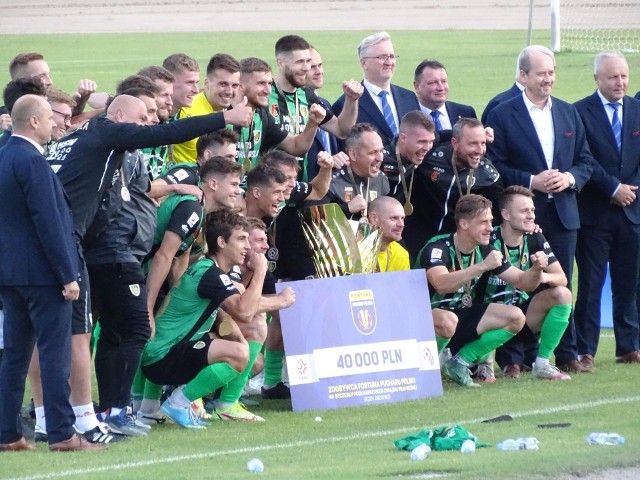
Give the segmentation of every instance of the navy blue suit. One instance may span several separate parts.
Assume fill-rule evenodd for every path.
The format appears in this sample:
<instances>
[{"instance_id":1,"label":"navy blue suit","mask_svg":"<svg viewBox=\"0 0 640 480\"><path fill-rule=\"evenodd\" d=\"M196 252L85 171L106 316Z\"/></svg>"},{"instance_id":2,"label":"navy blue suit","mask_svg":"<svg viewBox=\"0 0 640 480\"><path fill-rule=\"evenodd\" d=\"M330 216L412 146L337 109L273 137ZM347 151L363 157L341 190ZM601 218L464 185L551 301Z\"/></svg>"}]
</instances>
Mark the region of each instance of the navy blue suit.
<instances>
[{"instance_id":1,"label":"navy blue suit","mask_svg":"<svg viewBox=\"0 0 640 480\"><path fill-rule=\"evenodd\" d=\"M555 137L552 168L571 173L576 181L574 186L554 195L551 200L546 193L535 191L536 222L540 225L568 279L568 288L571 288L571 282L578 230L580 223L577 201L577 194L589 179L594 167L594 162L588 147L583 124L574 106L552 97L552 117ZM496 106L488 116L487 125L493 127L495 140L487 146L487 154L501 174L506 186L515 185L530 187L531 177L548 169L540 141L522 96L521 95ZM575 327L572 319L555 353L558 365L577 359Z\"/></svg>"},{"instance_id":2,"label":"navy blue suit","mask_svg":"<svg viewBox=\"0 0 640 480\"><path fill-rule=\"evenodd\" d=\"M325 150L321 140L322 129L318 128L313 142L307 154L307 163L308 179L309 181L317 175L319 171L317 164L317 157L318 153ZM333 155L339 151L337 140L335 136L327 132L330 148L329 153ZM322 105L323 105L325 109L332 111L330 103L325 99L321 97L317 97Z\"/></svg>"},{"instance_id":3,"label":"navy blue suit","mask_svg":"<svg viewBox=\"0 0 640 480\"><path fill-rule=\"evenodd\" d=\"M445 101L445 108L452 127L461 118L478 118L474 108L470 106L450 101ZM452 129L444 129L438 132L440 141L441 144L450 142L452 135Z\"/></svg>"},{"instance_id":4,"label":"navy blue suit","mask_svg":"<svg viewBox=\"0 0 640 480\"><path fill-rule=\"evenodd\" d=\"M517 96L522 94L522 90L518 87L515 81L511 88L505 91L500 93L491 99L488 103L482 115L481 120L483 124L486 124L490 111L494 109L498 105Z\"/></svg>"},{"instance_id":5,"label":"navy blue suit","mask_svg":"<svg viewBox=\"0 0 640 480\"><path fill-rule=\"evenodd\" d=\"M16 422L22 402L26 375L35 340L39 349L42 384L49 442L54 443L70 439L74 432L75 416L69 402L70 391L68 382L71 353L71 301L65 301L62 294L63 286L76 280L78 276L77 259L78 253L69 206L60 182L36 147L26 140L14 134L0 153L0 273L0 289L5 313L4 334L5 351L0 372L0 443L12 443L22 437L20 422Z\"/></svg>"},{"instance_id":6,"label":"navy blue suit","mask_svg":"<svg viewBox=\"0 0 640 480\"><path fill-rule=\"evenodd\" d=\"M639 350L639 338L638 311L636 303L636 280L640 273L640 201L636 200L628 207L620 207L610 204L611 197L620 183L640 186L640 102L628 96L623 98L622 123L622 150L618 150L607 113L599 95L595 93L574 104L584 124L590 149L596 161L592 177L579 195L580 218L583 229L579 231L577 255L579 285L575 314L578 348L579 354L589 354L595 356L598 345L600 325L600 301L608 260L610 265L613 296L613 322L616 341L616 355L621 356Z\"/></svg>"},{"instance_id":7,"label":"navy blue suit","mask_svg":"<svg viewBox=\"0 0 640 480\"><path fill-rule=\"evenodd\" d=\"M356 123L370 123L377 129L382 139L384 145L389 145L395 136L386 122L382 113L365 87L363 94L359 100L358 107L358 115ZM391 84L390 88L397 112L399 122L405 114L415 110L421 110L415 93L402 87ZM340 114L343 108L345 100L344 94L332 105L332 110L335 116Z\"/></svg>"}]
</instances>

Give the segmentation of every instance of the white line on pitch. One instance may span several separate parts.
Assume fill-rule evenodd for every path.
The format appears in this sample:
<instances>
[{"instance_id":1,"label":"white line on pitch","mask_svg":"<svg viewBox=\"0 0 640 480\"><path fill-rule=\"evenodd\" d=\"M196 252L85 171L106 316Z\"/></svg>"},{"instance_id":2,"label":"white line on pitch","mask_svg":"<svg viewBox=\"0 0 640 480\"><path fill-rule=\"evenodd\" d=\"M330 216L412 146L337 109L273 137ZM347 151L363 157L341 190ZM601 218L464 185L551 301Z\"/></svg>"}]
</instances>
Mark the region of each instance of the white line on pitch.
<instances>
[{"instance_id":1,"label":"white line on pitch","mask_svg":"<svg viewBox=\"0 0 640 480\"><path fill-rule=\"evenodd\" d=\"M346 436L329 437L268 445L241 448L212 452L162 458L89 468L69 470L9 478L5 480L39 480L59 478L71 476L131 469L153 465L164 464L215 457L224 455L250 453L309 446L321 444L348 441L399 434L414 431L416 427L403 428L362 433ZM570 404L543 409L530 410L510 413L512 417L516 418L596 407L607 405L640 402L640 396L608 399ZM487 417L453 421L452 424L476 424L482 422Z\"/></svg>"}]
</instances>

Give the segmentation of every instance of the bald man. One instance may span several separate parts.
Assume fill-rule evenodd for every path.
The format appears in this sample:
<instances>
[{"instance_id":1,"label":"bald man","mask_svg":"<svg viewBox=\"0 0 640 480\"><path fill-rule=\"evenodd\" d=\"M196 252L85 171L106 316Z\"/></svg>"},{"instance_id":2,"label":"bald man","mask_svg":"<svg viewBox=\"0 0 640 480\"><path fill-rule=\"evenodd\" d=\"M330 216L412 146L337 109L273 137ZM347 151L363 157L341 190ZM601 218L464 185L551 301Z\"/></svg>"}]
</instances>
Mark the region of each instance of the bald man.
<instances>
[{"instance_id":1,"label":"bald man","mask_svg":"<svg viewBox=\"0 0 640 480\"><path fill-rule=\"evenodd\" d=\"M393 197L385 196L381 196L372 201L369 206L368 215L368 219L371 225L375 227L379 227L382 231L382 238L380 250L378 257L378 271L381 272L409 270L410 266L409 254L405 248L399 243L402 239L402 235L404 227L405 212L401 203Z\"/></svg>"},{"instance_id":2,"label":"bald man","mask_svg":"<svg viewBox=\"0 0 640 480\"><path fill-rule=\"evenodd\" d=\"M86 128L77 130L56 144L49 152L47 159L63 185L71 205L75 234L85 247L89 239L85 235L116 172L120 170L124 155L129 150L183 142L211 131L223 128L229 123L248 127L251 116L251 109L240 104L232 110L220 113L190 118L163 125L145 126L148 107L139 99L125 94L116 97L110 105L106 117L97 117L88 122ZM71 399L76 415L76 427L98 441L107 438L96 431L100 426L94 412L91 395L91 374L89 345L92 326L89 289L84 261L80 256L80 298L73 305L72 339ZM127 201L130 195L127 188L121 188L120 193L123 201Z\"/></svg>"},{"instance_id":3,"label":"bald man","mask_svg":"<svg viewBox=\"0 0 640 480\"><path fill-rule=\"evenodd\" d=\"M27 443L16 420L22 403L27 366L35 343L39 345L42 361L45 408L50 420L49 448L53 451L90 450L106 448L89 444L77 435L73 429L74 415L70 404L68 379L70 366L71 342L69 327L71 312L71 301L78 298L76 241L73 236L72 219L62 186L43 158L44 146L50 139L54 125L52 108L43 98L33 95L25 95L16 102L12 111L14 134L0 154L0 221L3 227L0 233L0 294L3 298L5 318L5 351L0 374L0 451L20 451L33 450L34 446Z\"/></svg>"}]
</instances>

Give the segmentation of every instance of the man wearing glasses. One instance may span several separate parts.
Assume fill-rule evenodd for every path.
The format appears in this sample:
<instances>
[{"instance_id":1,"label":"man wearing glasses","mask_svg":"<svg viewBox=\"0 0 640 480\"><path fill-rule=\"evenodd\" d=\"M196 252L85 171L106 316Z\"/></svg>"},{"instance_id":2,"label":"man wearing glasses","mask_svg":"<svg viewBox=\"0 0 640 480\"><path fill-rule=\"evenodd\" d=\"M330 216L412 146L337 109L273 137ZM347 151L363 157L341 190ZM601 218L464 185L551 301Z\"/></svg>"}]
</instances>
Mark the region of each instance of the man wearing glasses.
<instances>
[{"instance_id":1,"label":"man wearing glasses","mask_svg":"<svg viewBox=\"0 0 640 480\"><path fill-rule=\"evenodd\" d=\"M369 123L375 126L383 141L384 145L388 145L397 134L400 119L407 113L420 108L415 94L409 90L390 83L395 71L399 56L395 54L389 34L385 32L380 32L365 38L358 47L358 53L364 76L363 84L364 92L359 102L357 123ZM346 96L342 95L331 107L335 115L339 115L343 108Z\"/></svg>"}]
</instances>

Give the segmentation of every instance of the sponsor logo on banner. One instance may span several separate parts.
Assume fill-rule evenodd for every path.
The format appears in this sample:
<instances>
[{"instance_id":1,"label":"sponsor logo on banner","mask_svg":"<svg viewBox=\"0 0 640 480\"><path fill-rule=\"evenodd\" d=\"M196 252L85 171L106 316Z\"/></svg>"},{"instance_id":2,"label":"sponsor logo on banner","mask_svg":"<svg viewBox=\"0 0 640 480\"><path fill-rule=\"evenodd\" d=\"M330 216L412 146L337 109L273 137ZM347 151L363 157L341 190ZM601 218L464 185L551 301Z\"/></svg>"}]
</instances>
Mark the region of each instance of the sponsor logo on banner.
<instances>
[{"instance_id":1,"label":"sponsor logo on banner","mask_svg":"<svg viewBox=\"0 0 640 480\"><path fill-rule=\"evenodd\" d=\"M368 289L366 290L361 290L351 291L349 294L349 300L351 308L353 322L357 330L364 335L369 335L374 332L377 325L377 319L373 291Z\"/></svg>"},{"instance_id":2,"label":"sponsor logo on banner","mask_svg":"<svg viewBox=\"0 0 640 480\"><path fill-rule=\"evenodd\" d=\"M296 368L300 376L303 376L307 374L308 369L308 365L303 359L299 359L296 364Z\"/></svg>"},{"instance_id":3,"label":"sponsor logo on banner","mask_svg":"<svg viewBox=\"0 0 640 480\"><path fill-rule=\"evenodd\" d=\"M132 294L136 297L138 297L140 294L140 285L138 284L132 284L128 286Z\"/></svg>"}]
</instances>

